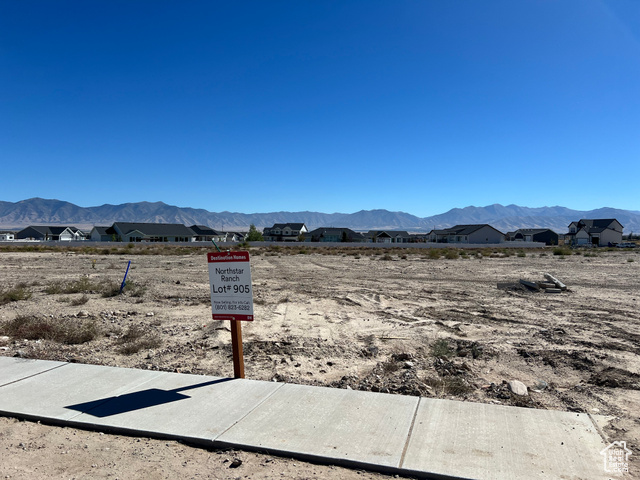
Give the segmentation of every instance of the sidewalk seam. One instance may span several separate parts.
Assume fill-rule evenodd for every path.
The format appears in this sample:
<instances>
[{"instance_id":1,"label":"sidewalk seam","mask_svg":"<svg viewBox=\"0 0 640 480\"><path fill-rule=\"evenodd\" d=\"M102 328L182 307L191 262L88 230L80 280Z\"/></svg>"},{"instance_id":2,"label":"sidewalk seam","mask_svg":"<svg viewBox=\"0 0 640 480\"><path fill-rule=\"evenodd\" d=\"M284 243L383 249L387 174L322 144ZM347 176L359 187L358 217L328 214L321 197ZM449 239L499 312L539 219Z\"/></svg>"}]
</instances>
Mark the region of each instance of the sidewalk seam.
<instances>
[{"instance_id":1,"label":"sidewalk seam","mask_svg":"<svg viewBox=\"0 0 640 480\"><path fill-rule=\"evenodd\" d=\"M419 408L421 403L422 397L418 397L418 401L416 405L411 424L408 432L407 437L402 453L398 468L403 468L403 465L413 431Z\"/></svg>"},{"instance_id":2,"label":"sidewalk seam","mask_svg":"<svg viewBox=\"0 0 640 480\"><path fill-rule=\"evenodd\" d=\"M64 364L58 365L46 370L15 380L2 385L0 385L0 388L25 380L42 374L45 373L50 372L55 369L66 366L70 364L69 362L65 362Z\"/></svg>"},{"instance_id":3,"label":"sidewalk seam","mask_svg":"<svg viewBox=\"0 0 640 480\"><path fill-rule=\"evenodd\" d=\"M607 444L611 442L609 440L595 420L589 412L586 412L592 424L606 445Z\"/></svg>"},{"instance_id":4,"label":"sidewalk seam","mask_svg":"<svg viewBox=\"0 0 640 480\"><path fill-rule=\"evenodd\" d=\"M275 389L263 399L244 415L231 425L227 428L221 432L215 437L210 440L215 443L217 440L219 438L226 433L232 428L238 424L254 411L268 400L272 396L278 391L286 385L286 383L282 383L279 387Z\"/></svg>"}]
</instances>

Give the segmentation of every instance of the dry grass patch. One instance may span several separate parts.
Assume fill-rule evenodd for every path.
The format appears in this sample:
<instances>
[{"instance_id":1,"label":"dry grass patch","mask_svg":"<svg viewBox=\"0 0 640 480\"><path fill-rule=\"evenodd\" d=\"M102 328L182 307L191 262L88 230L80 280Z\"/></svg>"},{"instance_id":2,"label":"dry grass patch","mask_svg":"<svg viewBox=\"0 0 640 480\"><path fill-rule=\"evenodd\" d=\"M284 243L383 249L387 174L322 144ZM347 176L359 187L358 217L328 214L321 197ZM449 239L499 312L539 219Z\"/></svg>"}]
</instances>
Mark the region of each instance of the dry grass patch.
<instances>
[{"instance_id":1,"label":"dry grass patch","mask_svg":"<svg viewBox=\"0 0 640 480\"><path fill-rule=\"evenodd\" d=\"M65 283L57 282L51 284L46 287L44 291L48 294L60 294L89 293L95 293L102 292L105 287L105 282L93 282L87 277L82 277L75 281Z\"/></svg>"},{"instance_id":2,"label":"dry grass patch","mask_svg":"<svg viewBox=\"0 0 640 480\"><path fill-rule=\"evenodd\" d=\"M472 391L472 387L464 378L456 376L447 376L449 377L439 378L432 377L425 379L425 384L432 388L437 395L463 395Z\"/></svg>"},{"instance_id":3,"label":"dry grass patch","mask_svg":"<svg viewBox=\"0 0 640 480\"><path fill-rule=\"evenodd\" d=\"M129 355L137 353L142 350L157 348L163 343L159 335L142 326L137 325L133 325L128 328L126 332L118 338L117 343L120 345L119 352L125 355Z\"/></svg>"},{"instance_id":4,"label":"dry grass patch","mask_svg":"<svg viewBox=\"0 0 640 480\"><path fill-rule=\"evenodd\" d=\"M97 325L94 320L64 319L57 319L44 317L40 317L33 315L20 315L14 319L0 324L0 332L5 335L18 339L33 340L48 340L70 345L85 343L95 339L99 334L99 330Z\"/></svg>"},{"instance_id":5,"label":"dry grass patch","mask_svg":"<svg viewBox=\"0 0 640 480\"><path fill-rule=\"evenodd\" d=\"M0 290L0 305L4 305L12 302L24 300L28 300L32 295L31 291L28 289L26 284L22 283L14 287L7 290Z\"/></svg>"}]
</instances>

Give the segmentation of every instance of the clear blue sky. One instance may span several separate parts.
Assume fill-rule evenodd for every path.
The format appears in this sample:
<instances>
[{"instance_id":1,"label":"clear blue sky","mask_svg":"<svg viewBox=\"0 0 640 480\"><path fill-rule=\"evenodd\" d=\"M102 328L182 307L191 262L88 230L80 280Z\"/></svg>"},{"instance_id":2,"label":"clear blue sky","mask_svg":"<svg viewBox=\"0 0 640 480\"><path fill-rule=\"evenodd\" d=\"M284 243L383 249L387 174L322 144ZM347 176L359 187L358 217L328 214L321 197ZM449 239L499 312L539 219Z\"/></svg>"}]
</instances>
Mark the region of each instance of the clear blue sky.
<instances>
[{"instance_id":1,"label":"clear blue sky","mask_svg":"<svg viewBox=\"0 0 640 480\"><path fill-rule=\"evenodd\" d=\"M557 205L583 210L607 206L640 211L640 2L635 0L491 1L212 1L0 1L0 200L12 202L36 196L64 200L84 206L158 200L178 206L247 213L307 210L344 213L380 208L426 216L469 205L514 204L533 207Z\"/></svg>"}]
</instances>

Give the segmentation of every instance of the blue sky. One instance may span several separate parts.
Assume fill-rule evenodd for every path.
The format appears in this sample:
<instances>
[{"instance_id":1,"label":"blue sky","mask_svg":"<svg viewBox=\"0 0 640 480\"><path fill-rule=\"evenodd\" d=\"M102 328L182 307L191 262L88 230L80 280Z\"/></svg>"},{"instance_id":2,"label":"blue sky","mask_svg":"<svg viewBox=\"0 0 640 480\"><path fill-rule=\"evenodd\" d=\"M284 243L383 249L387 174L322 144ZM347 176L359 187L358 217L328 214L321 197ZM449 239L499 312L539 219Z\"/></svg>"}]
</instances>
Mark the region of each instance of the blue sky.
<instances>
[{"instance_id":1,"label":"blue sky","mask_svg":"<svg viewBox=\"0 0 640 480\"><path fill-rule=\"evenodd\" d=\"M469 205L514 204L533 207L558 205L584 210L607 206L640 211L640 3L634 0L492 1L59 1L0 1L0 200L13 202L32 197L55 198L84 206L158 200L178 206L248 213L278 211L352 212L380 208L426 216Z\"/></svg>"}]
</instances>

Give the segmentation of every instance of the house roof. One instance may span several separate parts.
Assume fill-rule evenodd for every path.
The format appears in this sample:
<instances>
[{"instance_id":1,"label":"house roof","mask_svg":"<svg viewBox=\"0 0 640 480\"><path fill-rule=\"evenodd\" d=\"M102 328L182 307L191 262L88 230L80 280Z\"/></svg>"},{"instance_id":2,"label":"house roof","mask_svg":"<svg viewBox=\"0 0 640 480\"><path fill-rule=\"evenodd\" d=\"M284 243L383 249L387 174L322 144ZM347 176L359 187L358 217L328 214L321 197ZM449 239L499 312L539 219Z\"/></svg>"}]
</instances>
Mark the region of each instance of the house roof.
<instances>
[{"instance_id":1,"label":"house roof","mask_svg":"<svg viewBox=\"0 0 640 480\"><path fill-rule=\"evenodd\" d=\"M601 228L605 229L610 227L613 222L621 223L615 219L580 219L577 225L583 225L592 228L592 227ZM574 223L576 222L571 222Z\"/></svg>"},{"instance_id":2,"label":"house roof","mask_svg":"<svg viewBox=\"0 0 640 480\"><path fill-rule=\"evenodd\" d=\"M287 227L287 226L293 230L300 230L306 225L303 223L276 223L269 229L283 229Z\"/></svg>"},{"instance_id":3,"label":"house roof","mask_svg":"<svg viewBox=\"0 0 640 480\"><path fill-rule=\"evenodd\" d=\"M132 232L137 231L147 236L177 236L190 237L195 233L183 224L144 223L115 222L112 226L124 234L126 235Z\"/></svg>"},{"instance_id":4,"label":"house roof","mask_svg":"<svg viewBox=\"0 0 640 480\"><path fill-rule=\"evenodd\" d=\"M368 237L376 237L385 235L389 237L402 237L407 238L411 236L407 231L387 230L371 230L365 235Z\"/></svg>"},{"instance_id":5,"label":"house roof","mask_svg":"<svg viewBox=\"0 0 640 480\"><path fill-rule=\"evenodd\" d=\"M94 228L99 235L111 235L116 233L115 229L111 226L94 226Z\"/></svg>"},{"instance_id":6,"label":"house roof","mask_svg":"<svg viewBox=\"0 0 640 480\"><path fill-rule=\"evenodd\" d=\"M524 234L536 234L545 232L549 231L554 232L550 229L538 228L534 228L532 229L519 229L515 232L512 233L514 233L518 232Z\"/></svg>"},{"instance_id":7,"label":"house roof","mask_svg":"<svg viewBox=\"0 0 640 480\"><path fill-rule=\"evenodd\" d=\"M348 228L336 227L320 227L304 235L308 236L313 237L325 235L332 235L341 236L345 232L349 237L354 238L364 238L362 234L356 232Z\"/></svg>"},{"instance_id":8,"label":"house roof","mask_svg":"<svg viewBox=\"0 0 640 480\"><path fill-rule=\"evenodd\" d=\"M42 235L59 235L63 232L68 228L73 232L77 231L78 229L74 227L62 226L29 226L17 233L19 233L25 230L30 229L34 230Z\"/></svg>"},{"instance_id":9,"label":"house roof","mask_svg":"<svg viewBox=\"0 0 640 480\"><path fill-rule=\"evenodd\" d=\"M207 226L199 225L192 225L192 226L188 228L193 231L195 234L200 235L223 235L223 232L220 232Z\"/></svg>"},{"instance_id":10,"label":"house roof","mask_svg":"<svg viewBox=\"0 0 640 480\"><path fill-rule=\"evenodd\" d=\"M622 227L621 223L616 219L582 219L577 222L572 222L568 225L570 229L572 225L578 226L577 231L583 229L589 234L596 233L600 233L608 229L614 230L616 229L611 227L612 223L615 222ZM570 233L566 235L572 235Z\"/></svg>"},{"instance_id":11,"label":"house roof","mask_svg":"<svg viewBox=\"0 0 640 480\"><path fill-rule=\"evenodd\" d=\"M502 233L493 227L487 224L471 224L467 225L457 225L450 228L445 229L441 230L434 230L431 232L441 235L468 235L482 228L487 227L491 228L502 234Z\"/></svg>"}]
</instances>

